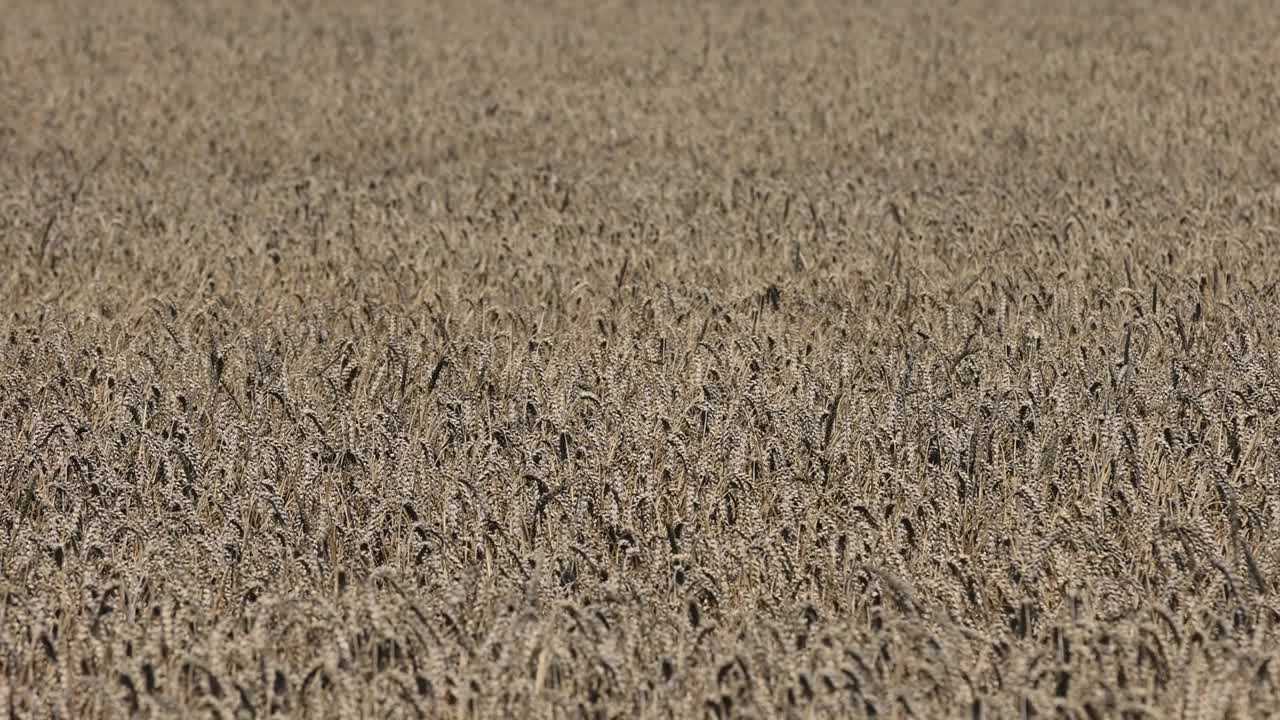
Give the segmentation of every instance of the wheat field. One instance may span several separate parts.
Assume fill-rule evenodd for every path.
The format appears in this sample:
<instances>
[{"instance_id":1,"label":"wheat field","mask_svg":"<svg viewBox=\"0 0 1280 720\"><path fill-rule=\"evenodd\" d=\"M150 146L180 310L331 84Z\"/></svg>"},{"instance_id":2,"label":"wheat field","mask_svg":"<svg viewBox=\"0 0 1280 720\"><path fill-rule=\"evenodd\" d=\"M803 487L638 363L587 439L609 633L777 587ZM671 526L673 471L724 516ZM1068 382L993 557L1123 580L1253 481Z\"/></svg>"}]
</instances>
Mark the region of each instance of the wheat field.
<instances>
[{"instance_id":1,"label":"wheat field","mask_svg":"<svg viewBox=\"0 0 1280 720\"><path fill-rule=\"evenodd\" d=\"M1280 641L1280 296L1280 13L1256 1L664 2L205 2L14 0L0 23L0 708L5 718L1256 718L1279 707Z\"/></svg>"}]
</instances>

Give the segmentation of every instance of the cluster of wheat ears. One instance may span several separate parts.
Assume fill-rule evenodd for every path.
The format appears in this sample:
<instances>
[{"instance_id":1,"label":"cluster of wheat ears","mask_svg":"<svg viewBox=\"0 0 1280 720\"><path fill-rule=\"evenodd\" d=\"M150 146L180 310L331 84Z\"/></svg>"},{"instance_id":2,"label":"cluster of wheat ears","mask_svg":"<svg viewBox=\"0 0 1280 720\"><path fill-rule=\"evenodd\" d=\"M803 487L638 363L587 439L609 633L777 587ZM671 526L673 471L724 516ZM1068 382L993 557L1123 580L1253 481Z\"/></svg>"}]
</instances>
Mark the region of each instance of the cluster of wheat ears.
<instances>
[{"instance_id":1,"label":"cluster of wheat ears","mask_svg":"<svg viewBox=\"0 0 1280 720\"><path fill-rule=\"evenodd\" d=\"M0 717L1082 718L1260 718L1280 702L1280 383L1276 335L1280 314L1279 17L1266 2L892 3L450 3L220 0L201 4L19 2L0 34Z\"/></svg>"}]
</instances>

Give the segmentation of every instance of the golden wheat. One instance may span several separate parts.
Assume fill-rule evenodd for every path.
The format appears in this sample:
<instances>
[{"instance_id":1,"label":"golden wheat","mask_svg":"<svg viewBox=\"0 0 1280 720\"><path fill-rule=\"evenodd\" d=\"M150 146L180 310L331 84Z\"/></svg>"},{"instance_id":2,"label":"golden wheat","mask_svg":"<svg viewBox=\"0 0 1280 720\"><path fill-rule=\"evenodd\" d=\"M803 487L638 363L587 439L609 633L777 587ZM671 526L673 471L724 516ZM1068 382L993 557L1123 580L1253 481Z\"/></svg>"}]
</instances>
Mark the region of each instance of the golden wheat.
<instances>
[{"instance_id":1,"label":"golden wheat","mask_svg":"<svg viewBox=\"0 0 1280 720\"><path fill-rule=\"evenodd\" d=\"M1147 2L887 4L461 3L217 2L200 7L112 0L98 4L19 2L0 29L0 708L8 717L1260 717L1277 703L1277 354L1280 136L1272 78L1280 75L1280 21L1261 1L1192 5Z\"/></svg>"}]
</instances>

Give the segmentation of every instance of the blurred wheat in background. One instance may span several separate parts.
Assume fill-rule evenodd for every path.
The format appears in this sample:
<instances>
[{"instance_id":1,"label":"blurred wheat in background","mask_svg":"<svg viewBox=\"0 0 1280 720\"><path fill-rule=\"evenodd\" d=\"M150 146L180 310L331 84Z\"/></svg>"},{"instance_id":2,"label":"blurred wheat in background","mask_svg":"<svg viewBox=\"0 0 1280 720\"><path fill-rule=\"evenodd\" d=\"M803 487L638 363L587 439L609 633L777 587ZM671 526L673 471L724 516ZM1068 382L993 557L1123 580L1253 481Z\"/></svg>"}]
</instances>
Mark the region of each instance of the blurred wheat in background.
<instances>
[{"instance_id":1,"label":"blurred wheat in background","mask_svg":"<svg viewBox=\"0 0 1280 720\"><path fill-rule=\"evenodd\" d=\"M435 3L16 1L0 26L0 711L6 717L1046 718L1260 718L1279 703L1280 515L1277 342L1280 221L1280 16L1268 2L1004 2Z\"/></svg>"}]
</instances>

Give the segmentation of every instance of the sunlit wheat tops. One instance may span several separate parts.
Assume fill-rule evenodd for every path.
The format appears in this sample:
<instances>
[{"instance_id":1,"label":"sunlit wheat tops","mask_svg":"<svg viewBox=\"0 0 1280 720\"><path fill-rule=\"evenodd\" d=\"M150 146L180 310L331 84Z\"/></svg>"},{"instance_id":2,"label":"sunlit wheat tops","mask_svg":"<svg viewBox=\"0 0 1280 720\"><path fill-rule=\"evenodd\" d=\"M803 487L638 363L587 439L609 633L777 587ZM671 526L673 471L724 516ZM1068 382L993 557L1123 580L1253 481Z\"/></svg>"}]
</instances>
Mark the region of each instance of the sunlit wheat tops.
<instances>
[{"instance_id":1,"label":"sunlit wheat tops","mask_svg":"<svg viewBox=\"0 0 1280 720\"><path fill-rule=\"evenodd\" d=\"M952 718L1265 718L1276 704L1279 559L1277 313L1280 130L1273 102L1280 17L1261 1L1224 8L957 1L945 7L857 7L846 3L578 4L225 2L203 8L114 0L92 5L20 2L0 25L0 716L19 718Z\"/></svg>"}]
</instances>

